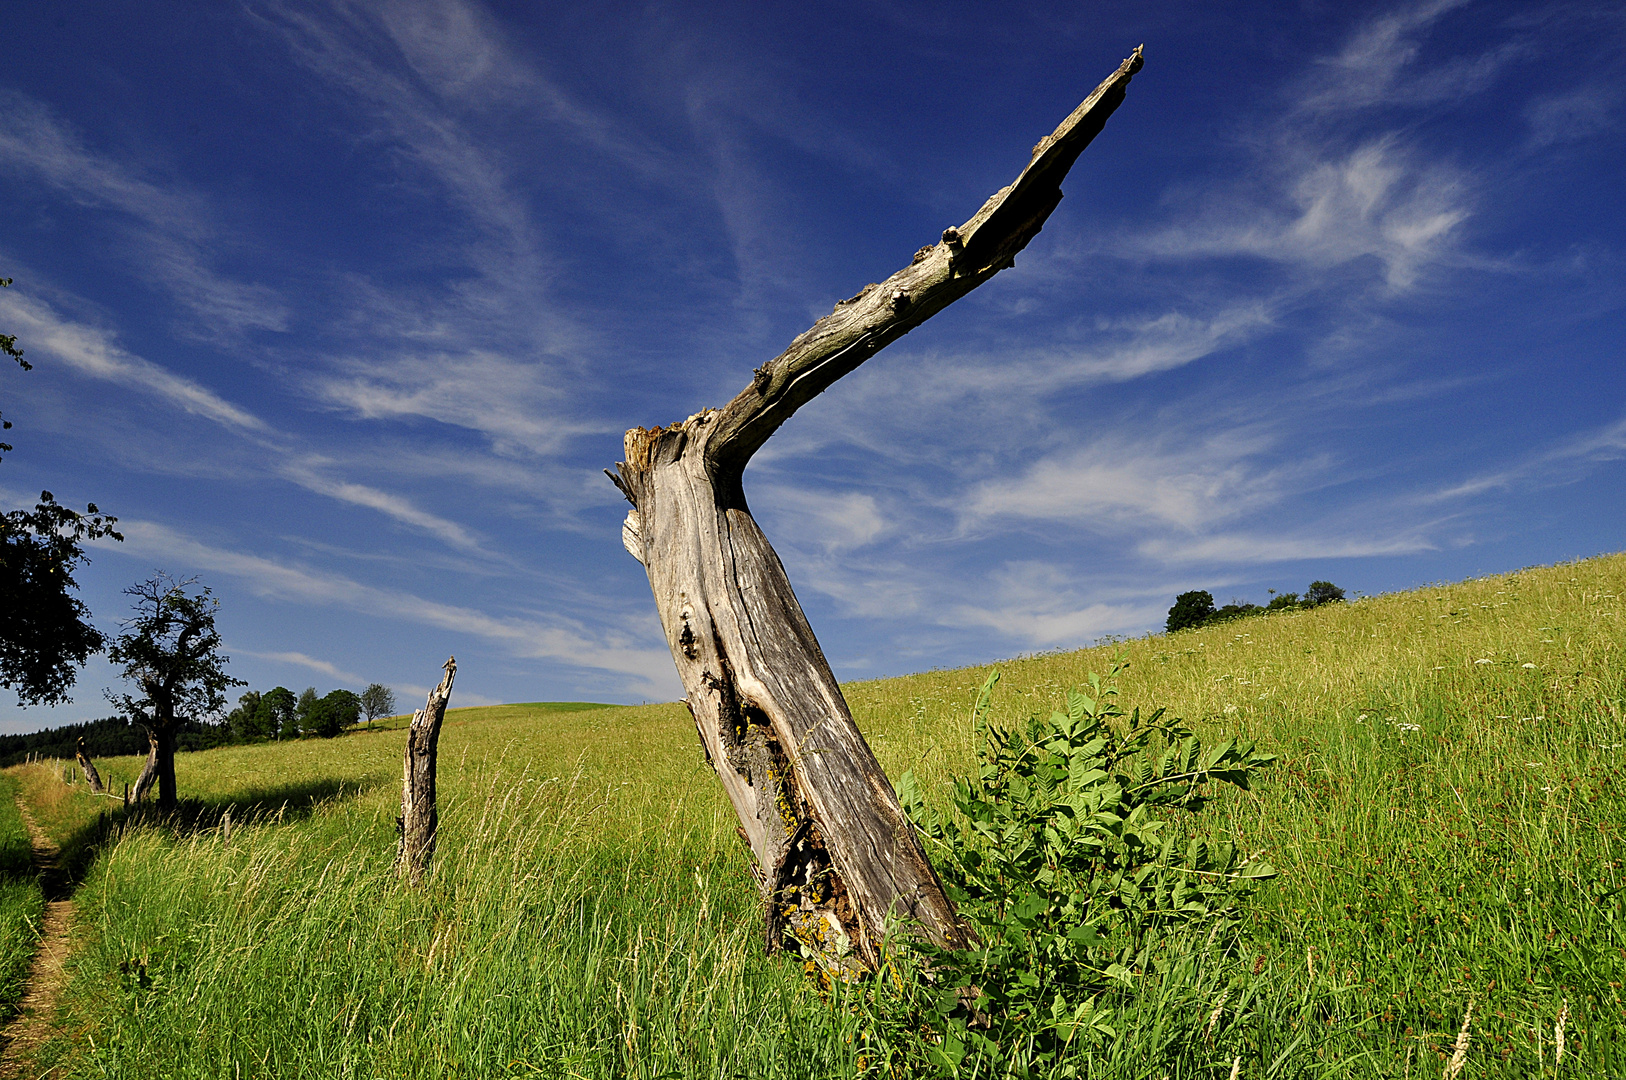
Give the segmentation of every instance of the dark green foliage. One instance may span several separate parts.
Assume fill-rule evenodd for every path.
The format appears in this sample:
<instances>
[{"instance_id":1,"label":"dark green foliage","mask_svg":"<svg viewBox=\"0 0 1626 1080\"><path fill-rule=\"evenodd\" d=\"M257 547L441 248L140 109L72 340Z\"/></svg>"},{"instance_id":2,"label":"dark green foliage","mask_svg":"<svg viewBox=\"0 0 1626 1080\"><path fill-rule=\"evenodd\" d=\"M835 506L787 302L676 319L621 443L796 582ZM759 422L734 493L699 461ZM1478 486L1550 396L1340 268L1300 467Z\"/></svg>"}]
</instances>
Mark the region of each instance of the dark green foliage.
<instances>
[{"instance_id":1,"label":"dark green foliage","mask_svg":"<svg viewBox=\"0 0 1626 1080\"><path fill-rule=\"evenodd\" d=\"M364 697L346 689L336 689L319 698L314 687L308 687L296 697L288 688L279 686L263 694L251 691L241 696L239 706L228 715L227 720L235 742L253 742L314 736L328 738L335 737L361 720Z\"/></svg>"},{"instance_id":2,"label":"dark green foliage","mask_svg":"<svg viewBox=\"0 0 1626 1080\"><path fill-rule=\"evenodd\" d=\"M350 690L336 689L315 702L307 717L306 733L325 738L333 738L360 720L361 708L359 696Z\"/></svg>"},{"instance_id":3,"label":"dark green foliage","mask_svg":"<svg viewBox=\"0 0 1626 1080\"><path fill-rule=\"evenodd\" d=\"M296 697L288 688L279 686L264 693L249 691L240 696L238 705L219 724L205 720L182 720L176 727L176 750L190 752L222 746L264 742L283 737L299 737L295 721ZM0 735L0 768L24 762L28 757L73 759L78 739L84 738L88 755L94 759L147 754L149 746L143 730L120 715L86 723L68 725L20 735ZM325 701L339 725L334 734L355 723L359 715L359 696L348 690L336 690L318 700L314 715L321 717Z\"/></svg>"},{"instance_id":4,"label":"dark green foliage","mask_svg":"<svg viewBox=\"0 0 1626 1080\"><path fill-rule=\"evenodd\" d=\"M1299 594L1295 593L1282 593L1274 596L1266 606L1266 611L1292 610L1302 606Z\"/></svg>"},{"instance_id":5,"label":"dark green foliage","mask_svg":"<svg viewBox=\"0 0 1626 1080\"><path fill-rule=\"evenodd\" d=\"M297 737L296 711L297 703L293 692L286 687L278 686L263 695L260 701L263 727L267 737L274 739Z\"/></svg>"},{"instance_id":6,"label":"dark green foliage","mask_svg":"<svg viewBox=\"0 0 1626 1080\"><path fill-rule=\"evenodd\" d=\"M262 707L262 696L259 692L250 690L239 697L238 707L232 710L226 717L226 723L230 727L234 741L246 743L265 741L268 736L261 724L263 718Z\"/></svg>"},{"instance_id":7,"label":"dark green foliage","mask_svg":"<svg viewBox=\"0 0 1626 1080\"><path fill-rule=\"evenodd\" d=\"M1215 613L1215 605L1211 593L1204 591L1189 591L1178 596L1173 607L1169 610L1166 623L1166 632L1173 632L1178 630L1200 626L1207 622Z\"/></svg>"},{"instance_id":8,"label":"dark green foliage","mask_svg":"<svg viewBox=\"0 0 1626 1080\"><path fill-rule=\"evenodd\" d=\"M253 743L276 740L281 736L295 714L296 698L287 688L279 686L263 694L251 690L240 697L238 707L227 716L227 723L231 729L233 743Z\"/></svg>"},{"instance_id":9,"label":"dark green foliage","mask_svg":"<svg viewBox=\"0 0 1626 1080\"><path fill-rule=\"evenodd\" d=\"M298 697L295 710L296 734L311 734L314 727L314 722L320 699L317 695L314 687L307 687Z\"/></svg>"},{"instance_id":10,"label":"dark green foliage","mask_svg":"<svg viewBox=\"0 0 1626 1080\"><path fill-rule=\"evenodd\" d=\"M868 1060L893 1075L1037 1077L1068 1074L1063 1065L1084 1047L1117 1039L1119 1013L1131 1007L1145 979L1164 972L1183 955L1167 947L1173 935L1223 947L1238 925L1241 902L1256 883L1276 873L1267 863L1245 858L1232 844L1196 838L1167 815L1185 818L1203 809L1208 784L1218 781L1246 789L1254 773L1275 759L1242 739L1206 746L1177 720L1117 707L1116 665L1105 681L1092 674L1087 692L1069 692L1066 709L1009 729L983 719L998 673L983 686L974 718L983 760L977 778L955 780L952 813L940 815L925 804L911 773L898 784L899 801L918 828L948 892L979 942L968 950L948 951L905 938L899 963L879 980L873 1020L866 1035Z\"/></svg>"},{"instance_id":11,"label":"dark green foliage","mask_svg":"<svg viewBox=\"0 0 1626 1080\"><path fill-rule=\"evenodd\" d=\"M1205 625L1228 621L1235 619L1257 614L1264 610L1256 604L1233 602L1218 609L1206 620Z\"/></svg>"},{"instance_id":12,"label":"dark green foliage","mask_svg":"<svg viewBox=\"0 0 1626 1080\"><path fill-rule=\"evenodd\" d=\"M76 567L87 560L80 543L103 537L123 538L114 528L117 519L102 514L90 503L84 516L55 502L50 491L43 491L33 511L16 510L0 515L0 685L14 690L23 704L65 704L79 667L105 644L104 636L89 623L89 610L72 594L77 588L73 575Z\"/></svg>"},{"instance_id":13,"label":"dark green foliage","mask_svg":"<svg viewBox=\"0 0 1626 1080\"><path fill-rule=\"evenodd\" d=\"M84 738L89 756L99 758L143 754L147 751L147 741L140 729L133 727L125 718L115 716L85 723L68 725L26 734L0 735L0 768L22 763L31 755L38 757L52 757L68 760L73 758L78 739Z\"/></svg>"},{"instance_id":14,"label":"dark green foliage","mask_svg":"<svg viewBox=\"0 0 1626 1080\"><path fill-rule=\"evenodd\" d=\"M1313 607L1332 602L1342 602L1345 598L1345 591L1328 581L1316 581L1311 583L1304 603L1305 607Z\"/></svg>"}]
</instances>

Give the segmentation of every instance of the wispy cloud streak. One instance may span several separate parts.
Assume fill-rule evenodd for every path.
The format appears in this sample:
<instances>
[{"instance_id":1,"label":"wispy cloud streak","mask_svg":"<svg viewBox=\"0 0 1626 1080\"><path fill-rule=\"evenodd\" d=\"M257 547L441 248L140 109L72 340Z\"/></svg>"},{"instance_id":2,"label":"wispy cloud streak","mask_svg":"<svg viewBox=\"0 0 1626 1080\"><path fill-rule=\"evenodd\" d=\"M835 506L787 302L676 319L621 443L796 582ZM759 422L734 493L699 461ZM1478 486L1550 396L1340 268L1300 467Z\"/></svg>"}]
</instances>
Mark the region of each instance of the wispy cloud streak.
<instances>
[{"instance_id":1,"label":"wispy cloud streak","mask_svg":"<svg viewBox=\"0 0 1626 1080\"><path fill-rule=\"evenodd\" d=\"M211 269L206 246L220 242L215 213L205 200L175 184L162 184L140 177L134 170L86 146L79 136L41 104L15 91L0 89L0 168L49 186L77 203L113 210L134 224L133 257L144 273L167 286L175 298L199 318L198 332L287 329L289 312L276 291L261 284L236 281Z\"/></svg>"},{"instance_id":2,"label":"wispy cloud streak","mask_svg":"<svg viewBox=\"0 0 1626 1080\"><path fill-rule=\"evenodd\" d=\"M554 660L585 669L622 674L632 679L634 688L658 695L670 695L676 685L669 652L636 647L632 635L600 629L596 636L577 628L522 617L498 616L399 590L371 586L333 572L306 568L247 553L211 546L159 523L131 519L120 523L126 541L108 550L149 560L170 561L234 577L253 593L263 597L345 608L367 615L395 619L480 638L498 644L513 657Z\"/></svg>"},{"instance_id":3,"label":"wispy cloud streak","mask_svg":"<svg viewBox=\"0 0 1626 1080\"><path fill-rule=\"evenodd\" d=\"M0 294L0 317L29 343L29 347L53 357L86 376L141 390L164 400L190 414L200 416L240 432L264 433L270 430L262 420L193 381L177 375L116 345L110 333L64 318L45 303L8 290Z\"/></svg>"}]
</instances>

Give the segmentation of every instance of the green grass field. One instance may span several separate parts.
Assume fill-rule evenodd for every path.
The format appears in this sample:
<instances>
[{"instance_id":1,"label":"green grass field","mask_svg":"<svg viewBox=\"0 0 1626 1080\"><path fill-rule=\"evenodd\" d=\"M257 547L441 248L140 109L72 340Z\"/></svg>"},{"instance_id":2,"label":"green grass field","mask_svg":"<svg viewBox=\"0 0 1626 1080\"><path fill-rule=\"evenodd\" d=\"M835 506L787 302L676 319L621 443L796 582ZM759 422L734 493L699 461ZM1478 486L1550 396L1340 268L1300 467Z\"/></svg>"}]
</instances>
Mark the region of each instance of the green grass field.
<instances>
[{"instance_id":1,"label":"green grass field","mask_svg":"<svg viewBox=\"0 0 1626 1080\"><path fill-rule=\"evenodd\" d=\"M39 1062L69 1077L853 1077L855 1013L820 997L795 963L762 956L760 915L731 813L681 705L609 708L540 704L452 710L441 742L441 843L428 889L404 891L391 876L402 745L399 720L333 740L215 750L178 759L180 791L198 803L173 827L97 828L108 806L45 765L23 769L40 818L83 866L74 957L59 1036ZM1242 733L1281 757L1255 793L1224 792L1199 827L1229 833L1283 871L1255 899L1242 950L1179 995L1150 988L1117 1051L1092 1065L1090 1076L1165 1077L1290 1076L1440 1077L1471 999L1475 1015L1464 1077L1626 1076L1623 745L1626 741L1626 555L1609 557L1003 664L994 716L1011 720L1055 706L1066 689L1125 654L1124 704L1166 707L1207 734ZM931 798L972 765L971 702L988 666L848 685L855 716L891 776L912 768ZM115 787L136 775L137 760L101 763ZM1555 1024L1567 1003L1565 1058L1555 1069Z\"/></svg>"}]
</instances>

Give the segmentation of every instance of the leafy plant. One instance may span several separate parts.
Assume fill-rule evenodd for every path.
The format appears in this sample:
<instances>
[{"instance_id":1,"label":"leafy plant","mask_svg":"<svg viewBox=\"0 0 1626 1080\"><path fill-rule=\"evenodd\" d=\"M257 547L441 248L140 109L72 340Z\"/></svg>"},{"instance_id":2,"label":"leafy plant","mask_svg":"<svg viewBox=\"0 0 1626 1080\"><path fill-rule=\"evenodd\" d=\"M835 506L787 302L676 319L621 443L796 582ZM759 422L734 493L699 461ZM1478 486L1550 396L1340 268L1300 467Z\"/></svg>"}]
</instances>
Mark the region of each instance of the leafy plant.
<instances>
[{"instance_id":1,"label":"leafy plant","mask_svg":"<svg viewBox=\"0 0 1626 1080\"><path fill-rule=\"evenodd\" d=\"M1065 710L1007 728L985 719L998 672L982 686L973 716L983 758L977 776L954 781L952 813L942 815L926 804L911 773L897 787L901 805L915 823L977 943L957 952L906 937L877 985L863 1064L885 1075L1074 1076L1076 1050L1118 1037L1115 1016L1145 979L1179 961L1178 952L1162 947L1172 929L1201 944L1235 929L1243 898L1256 883L1275 874L1269 863L1244 857L1231 844L1198 838L1167 815L1200 812L1215 781L1247 788L1255 773L1274 758L1235 738L1209 747L1161 708L1147 715L1117 706L1119 663L1104 680L1092 673L1087 689L1068 692Z\"/></svg>"},{"instance_id":2,"label":"leafy plant","mask_svg":"<svg viewBox=\"0 0 1626 1080\"><path fill-rule=\"evenodd\" d=\"M1328 581L1315 581L1310 584L1304 603L1304 607L1314 607L1329 603L1341 602L1345 600L1345 590Z\"/></svg>"},{"instance_id":3,"label":"leafy plant","mask_svg":"<svg viewBox=\"0 0 1626 1080\"><path fill-rule=\"evenodd\" d=\"M1165 630L1170 633L1183 629L1202 626L1214 616L1216 609L1212 594L1204 590L1196 590L1180 594L1168 613Z\"/></svg>"}]
</instances>

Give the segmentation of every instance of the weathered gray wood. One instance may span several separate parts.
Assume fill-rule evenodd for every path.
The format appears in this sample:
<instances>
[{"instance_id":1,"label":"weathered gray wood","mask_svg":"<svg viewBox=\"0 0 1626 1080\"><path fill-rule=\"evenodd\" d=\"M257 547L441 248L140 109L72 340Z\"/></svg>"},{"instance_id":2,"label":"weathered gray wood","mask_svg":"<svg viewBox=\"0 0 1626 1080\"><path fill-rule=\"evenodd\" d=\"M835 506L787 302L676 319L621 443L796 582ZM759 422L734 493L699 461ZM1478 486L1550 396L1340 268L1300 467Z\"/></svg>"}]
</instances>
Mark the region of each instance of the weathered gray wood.
<instances>
[{"instance_id":1,"label":"weathered gray wood","mask_svg":"<svg viewBox=\"0 0 1626 1080\"><path fill-rule=\"evenodd\" d=\"M162 742L163 729L157 725L138 724L147 736L149 743L149 754L132 790L127 786L125 800L127 805L141 802L155 782L160 778L163 751Z\"/></svg>"},{"instance_id":2,"label":"weathered gray wood","mask_svg":"<svg viewBox=\"0 0 1626 1080\"><path fill-rule=\"evenodd\" d=\"M721 410L706 410L668 428L635 428L625 433L625 459L611 475L633 506L623 527L623 544L644 566L702 744L735 808L764 898L768 950L790 943L836 969L874 964L883 934L900 918L912 919L938 945L961 947L968 937L896 800L893 789L858 730L779 560L747 509L741 475L752 455L797 409L885 346L1011 264L1060 201L1060 181L1119 104L1142 61L1139 48L1049 136L1040 141L1024 171L962 225L945 230L940 242L920 249L909 266L839 305L756 373L752 382Z\"/></svg>"},{"instance_id":3,"label":"weathered gray wood","mask_svg":"<svg viewBox=\"0 0 1626 1080\"><path fill-rule=\"evenodd\" d=\"M438 829L438 811L436 801L436 775L438 740L456 671L455 656L443 664L444 674L439 683L429 694L424 708L416 712L410 725L404 755L404 766L402 814L397 823L400 839L396 871L416 887L427 873L434 852Z\"/></svg>"},{"instance_id":4,"label":"weathered gray wood","mask_svg":"<svg viewBox=\"0 0 1626 1080\"><path fill-rule=\"evenodd\" d=\"M105 789L100 775L89 756L84 738L80 737L77 741L76 748L76 759L92 792L97 793L103 793Z\"/></svg>"}]
</instances>

